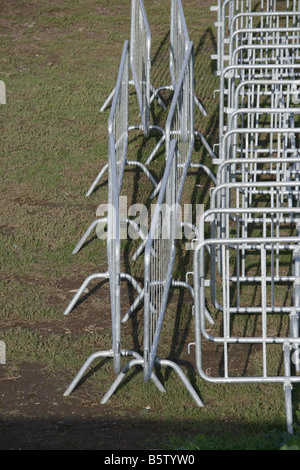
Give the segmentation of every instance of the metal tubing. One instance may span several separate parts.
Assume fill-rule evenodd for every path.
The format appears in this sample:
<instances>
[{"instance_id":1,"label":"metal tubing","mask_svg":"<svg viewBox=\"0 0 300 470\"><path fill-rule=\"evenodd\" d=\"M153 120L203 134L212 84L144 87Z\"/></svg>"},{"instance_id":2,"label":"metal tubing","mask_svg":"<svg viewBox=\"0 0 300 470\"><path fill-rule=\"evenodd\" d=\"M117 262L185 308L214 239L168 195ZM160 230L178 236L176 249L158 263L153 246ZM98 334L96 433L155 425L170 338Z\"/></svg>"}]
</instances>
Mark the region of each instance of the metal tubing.
<instances>
[{"instance_id":1,"label":"metal tubing","mask_svg":"<svg viewBox=\"0 0 300 470\"><path fill-rule=\"evenodd\" d=\"M109 278L109 274L110 273L107 272L103 273L97 273L93 274L86 278L68 306L65 310L63 314L67 315L71 312L81 296L88 285L89 283L95 279L107 279Z\"/></svg>"},{"instance_id":2,"label":"metal tubing","mask_svg":"<svg viewBox=\"0 0 300 470\"><path fill-rule=\"evenodd\" d=\"M164 366L171 367L176 372L183 383L192 397L198 407L203 407L204 405L202 401L199 397L195 390L190 383L181 369L177 364L172 361L169 360L156 358L156 364L157 362L160 366Z\"/></svg>"},{"instance_id":3,"label":"metal tubing","mask_svg":"<svg viewBox=\"0 0 300 470\"><path fill-rule=\"evenodd\" d=\"M94 191L100 180L104 174L107 170L108 168L108 164L105 164L92 184L86 194L86 197L89 197Z\"/></svg>"},{"instance_id":4,"label":"metal tubing","mask_svg":"<svg viewBox=\"0 0 300 470\"><path fill-rule=\"evenodd\" d=\"M284 367L285 375L286 379L284 383L285 401L285 408L287 424L287 429L290 434L293 434L293 422L292 399L292 387L290 377L291 377L290 356L290 343L285 343L283 347L284 363Z\"/></svg>"},{"instance_id":5,"label":"metal tubing","mask_svg":"<svg viewBox=\"0 0 300 470\"><path fill-rule=\"evenodd\" d=\"M127 364L126 365L118 375L113 383L102 399L100 404L106 404L112 395L116 390L122 381L125 377L127 372L134 366L138 365L143 366L144 362L143 358L135 353L134 355L140 357L135 359L134 359ZM163 393L167 391L165 389L153 372L150 379L158 389L158 390Z\"/></svg>"}]
</instances>

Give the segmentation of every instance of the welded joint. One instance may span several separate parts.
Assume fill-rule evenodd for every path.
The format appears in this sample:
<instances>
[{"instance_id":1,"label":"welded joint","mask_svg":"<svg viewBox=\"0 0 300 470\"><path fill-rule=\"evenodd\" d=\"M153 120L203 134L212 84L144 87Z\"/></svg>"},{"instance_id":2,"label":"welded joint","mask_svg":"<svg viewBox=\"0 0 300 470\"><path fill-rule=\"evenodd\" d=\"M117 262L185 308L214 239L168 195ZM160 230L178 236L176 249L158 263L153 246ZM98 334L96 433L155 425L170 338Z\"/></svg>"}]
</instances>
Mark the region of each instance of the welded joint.
<instances>
[{"instance_id":1,"label":"welded joint","mask_svg":"<svg viewBox=\"0 0 300 470\"><path fill-rule=\"evenodd\" d=\"M290 380L291 379L285 379L283 384L283 388L285 391L288 387L291 390L293 390L293 386Z\"/></svg>"}]
</instances>

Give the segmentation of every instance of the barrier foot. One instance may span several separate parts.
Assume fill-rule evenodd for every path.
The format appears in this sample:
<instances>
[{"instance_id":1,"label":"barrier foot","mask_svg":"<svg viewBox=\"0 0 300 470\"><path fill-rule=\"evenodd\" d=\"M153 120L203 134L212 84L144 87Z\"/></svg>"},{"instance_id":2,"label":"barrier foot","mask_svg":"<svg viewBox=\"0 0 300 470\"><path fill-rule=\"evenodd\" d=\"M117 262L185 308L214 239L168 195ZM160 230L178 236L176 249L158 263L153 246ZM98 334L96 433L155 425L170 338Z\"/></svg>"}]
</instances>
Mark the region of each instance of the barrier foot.
<instances>
[{"instance_id":1,"label":"barrier foot","mask_svg":"<svg viewBox=\"0 0 300 470\"><path fill-rule=\"evenodd\" d=\"M167 366L173 368L177 373L179 377L189 392L198 407L203 407L204 405L202 401L199 397L195 390L190 383L185 375L181 369L177 364L172 361L168 360L164 360L156 358L156 362L161 365L163 366Z\"/></svg>"},{"instance_id":2,"label":"barrier foot","mask_svg":"<svg viewBox=\"0 0 300 470\"><path fill-rule=\"evenodd\" d=\"M145 163L145 165L149 165L154 158L159 149L164 142L165 140L165 134L164 130L160 127L155 125L150 125L149 127L149 131L153 130L157 130L162 133L162 136L147 159ZM129 126L128 131L135 130L145 131L143 125L131 125L133 126ZM155 185L157 185L156 182Z\"/></svg>"},{"instance_id":3,"label":"barrier foot","mask_svg":"<svg viewBox=\"0 0 300 470\"><path fill-rule=\"evenodd\" d=\"M164 130L160 127L159 126L151 125L150 128L150 130L154 130L152 129L159 130L162 134L162 136L158 142L148 158L147 159L145 163L145 165L149 165L152 161L156 155L158 151L162 145L165 141L165 134Z\"/></svg>"},{"instance_id":4,"label":"barrier foot","mask_svg":"<svg viewBox=\"0 0 300 470\"><path fill-rule=\"evenodd\" d=\"M140 305L144 298L144 288L141 293L138 296L130 307L127 312L124 316L122 320L122 324L123 323L127 322L131 315L138 307Z\"/></svg>"},{"instance_id":5,"label":"barrier foot","mask_svg":"<svg viewBox=\"0 0 300 470\"><path fill-rule=\"evenodd\" d=\"M94 229L100 223L107 223L108 219L109 218L105 217L103 218L99 218L92 222L71 253L74 254L78 253L89 236ZM126 218L120 218L120 222L124 222L127 223L133 227L139 235L142 240L146 240L147 235L143 233L143 232L139 226L134 222L136 221Z\"/></svg>"},{"instance_id":6,"label":"barrier foot","mask_svg":"<svg viewBox=\"0 0 300 470\"><path fill-rule=\"evenodd\" d=\"M142 162L136 161L128 161L127 159L126 164L131 165L135 165L141 168L144 172L148 178L154 186L155 188L157 187L157 183L154 178L151 174L150 172Z\"/></svg>"},{"instance_id":7,"label":"barrier foot","mask_svg":"<svg viewBox=\"0 0 300 470\"><path fill-rule=\"evenodd\" d=\"M166 108L166 107L159 95L157 90L150 84L150 89L153 94L154 95L152 99L156 98L159 104L163 109L165 112ZM112 100L114 96L115 90L115 88L114 88L108 97L105 102L102 106L100 110L100 112L102 112L107 108L109 104ZM135 85L135 84L133 80L130 80L129 83L131 85Z\"/></svg>"},{"instance_id":8,"label":"barrier foot","mask_svg":"<svg viewBox=\"0 0 300 470\"><path fill-rule=\"evenodd\" d=\"M137 261L136 260L140 255L145 247L148 239L146 238L145 238L133 255L132 258L133 261Z\"/></svg>"},{"instance_id":9,"label":"barrier foot","mask_svg":"<svg viewBox=\"0 0 300 470\"><path fill-rule=\"evenodd\" d=\"M199 168L203 169L210 178L216 187L217 185L217 180L215 176L212 172L206 165L198 163L192 163L190 164L191 168Z\"/></svg>"},{"instance_id":10,"label":"barrier foot","mask_svg":"<svg viewBox=\"0 0 300 470\"><path fill-rule=\"evenodd\" d=\"M150 199L152 199L156 197L160 190L162 182L162 179L158 184L156 188L154 190L150 196Z\"/></svg>"},{"instance_id":11,"label":"barrier foot","mask_svg":"<svg viewBox=\"0 0 300 470\"><path fill-rule=\"evenodd\" d=\"M69 396L73 391L84 375L94 360L101 357L113 357L113 352L111 351L98 351L100 352L93 353L85 362L77 374L64 393L63 396Z\"/></svg>"},{"instance_id":12,"label":"barrier foot","mask_svg":"<svg viewBox=\"0 0 300 470\"><path fill-rule=\"evenodd\" d=\"M86 197L89 197L95 189L99 181L105 172L108 168L108 164L106 163L103 167L94 181L90 187L86 194Z\"/></svg>"}]
</instances>

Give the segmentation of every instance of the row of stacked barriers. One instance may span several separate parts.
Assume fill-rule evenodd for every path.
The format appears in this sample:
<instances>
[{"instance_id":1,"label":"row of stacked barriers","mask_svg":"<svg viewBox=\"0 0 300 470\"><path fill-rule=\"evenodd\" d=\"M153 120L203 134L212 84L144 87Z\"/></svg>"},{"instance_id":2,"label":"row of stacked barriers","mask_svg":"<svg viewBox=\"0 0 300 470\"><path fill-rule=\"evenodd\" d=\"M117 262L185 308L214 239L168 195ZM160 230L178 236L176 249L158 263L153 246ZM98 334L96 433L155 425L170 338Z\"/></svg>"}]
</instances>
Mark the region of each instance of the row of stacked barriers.
<instances>
[{"instance_id":1,"label":"row of stacked barriers","mask_svg":"<svg viewBox=\"0 0 300 470\"><path fill-rule=\"evenodd\" d=\"M288 432L293 433L292 385L300 381L299 329L300 295L300 207L299 202L300 170L299 159L300 105L300 0L259 0L218 0L218 5L211 9L217 13L217 52L214 56L219 82L219 141L212 150L202 133L195 129L195 108L208 115L194 91L194 44L190 41L181 0L170 0L170 84L155 89L151 82L151 35L143 0L132 0L130 38L124 42L116 86L100 109L103 113L110 104L108 123L108 160L93 182L86 195L91 195L106 171L108 175L108 213L106 218L98 218L91 223L73 250L76 255L100 223L107 223L107 272L92 274L86 278L65 311L65 316L71 313L90 282L96 279L109 279L112 334L111 349L98 351L89 357L66 390L65 395L70 395L86 373L92 362L99 357L112 357L116 378L102 399L105 404L134 365L142 366L145 382L152 381L161 392L166 390L154 372L157 365L174 368L198 407L205 405L179 366L173 361L159 358L157 353L171 287L183 287L190 292L194 306L196 367L200 377L212 383L278 383L283 385ZM196 235L194 242L193 283L174 279L174 265L178 248L176 237L178 220L176 211L179 205L189 168L199 168L211 181L210 207L202 213L198 227L191 227ZM136 165L142 169L153 188L151 199L157 205L147 234L131 219L121 219L119 201L126 165ZM131 274L121 271L121 245L120 228L122 223L130 224L142 240L132 259L143 257L143 286ZM140 129L147 139L153 130L162 136L144 164L126 158L131 129ZM123 347L122 326L143 304L144 342L142 353ZM150 107L154 100L166 111L160 92L165 89L172 90L173 96L164 128L150 125ZM141 122L135 126L128 125L129 85L134 85L138 101ZM121 318L121 280L129 282L136 291L136 296L126 315ZM222 352L222 365L213 369L206 363L205 346L212 341ZM196 139L200 140L210 158L214 171L202 164L191 162ZM251 367L232 368L231 357L238 357L241 348L256 352ZM157 182L151 173L151 164L163 144L165 148L163 177ZM170 218L163 217L162 208L165 204L175 209ZM249 328L239 318L255 317L255 327ZM122 368L122 357L130 357L129 362ZM281 370L273 365L278 355Z\"/></svg>"},{"instance_id":2,"label":"row of stacked barriers","mask_svg":"<svg viewBox=\"0 0 300 470\"><path fill-rule=\"evenodd\" d=\"M202 214L199 230L199 238L194 253L195 337L197 368L201 378L213 383L278 383L283 385L288 433L293 433L292 386L300 381L299 373L300 253L299 157L300 67L300 4L298 0L254 2L250 0L220 0L213 10L217 12L218 53L212 57L217 63L217 74L220 80L219 150L217 159L216 184L211 193L210 208ZM214 373L208 374L203 361L203 348L206 341L216 343L222 350L222 366ZM232 365L232 358L237 356L244 346L256 357L251 366L238 371ZM211 307L209 313L219 326L219 330L209 327L204 313L209 303ZM238 323L241 316L255 318L255 327L250 329ZM273 366L276 357L280 366Z\"/></svg>"},{"instance_id":3,"label":"row of stacked barriers","mask_svg":"<svg viewBox=\"0 0 300 470\"><path fill-rule=\"evenodd\" d=\"M100 224L107 223L107 272L95 272L86 278L65 310L64 316L71 313L91 282L98 279L109 279L110 289L112 337L111 349L97 351L88 358L65 391L64 396L70 395L85 375L93 361L101 357L112 358L116 378L103 397L101 403L106 403L132 366L142 366L145 382L152 381L161 392L167 391L154 372L155 367L167 366L175 370L197 405L201 407L203 403L180 367L174 361L159 358L157 353L171 287L187 288L193 297L193 288L188 282L174 279L173 275L176 253L177 211L189 168L200 168L215 181L214 175L208 167L200 163L192 162L192 156L197 138L213 160L216 156L203 135L195 127L195 106L206 117L206 111L194 91L194 43L190 42L181 0L170 0L170 49L169 64L171 84L154 89L151 82L151 35L143 0L131 0L131 16L130 39L124 42L117 83L100 110L104 112L111 103L108 121L108 162L101 169L86 194L88 198L94 191L104 174L108 173L108 217L95 219L89 226L73 250L73 254L77 254ZM156 205L148 233L144 233L134 220L121 218L119 198L123 185L124 170L127 165L137 165L144 172L153 188L151 198ZM143 256L144 261L143 286L129 273L121 272L121 226L125 222L141 237L141 242L132 259ZM141 130L147 139L153 131L161 133L161 137L145 163L127 159L130 130ZM122 327L143 303L144 333L143 353L124 348L122 334ZM164 129L150 124L150 106L155 99L165 111L165 105L160 95L162 90L169 90L174 93ZM128 281L136 292L136 297L125 316L121 317L121 280ZM129 127L129 85L135 86L141 123ZM164 172L160 181L156 181L150 170L150 165L163 144L165 148L163 163ZM169 219L163 216L163 208L166 204L174 209ZM129 356L130 360L123 368L121 360Z\"/></svg>"}]
</instances>

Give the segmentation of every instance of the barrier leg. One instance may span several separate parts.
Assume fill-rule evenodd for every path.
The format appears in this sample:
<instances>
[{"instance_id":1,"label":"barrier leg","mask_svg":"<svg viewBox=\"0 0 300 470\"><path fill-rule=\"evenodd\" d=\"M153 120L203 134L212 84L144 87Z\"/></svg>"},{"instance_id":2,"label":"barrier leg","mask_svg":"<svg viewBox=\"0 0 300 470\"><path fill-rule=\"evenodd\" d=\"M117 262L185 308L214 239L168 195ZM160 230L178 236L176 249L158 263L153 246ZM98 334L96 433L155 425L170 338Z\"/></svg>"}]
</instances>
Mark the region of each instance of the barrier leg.
<instances>
[{"instance_id":1,"label":"barrier leg","mask_svg":"<svg viewBox=\"0 0 300 470\"><path fill-rule=\"evenodd\" d=\"M112 100L115 92L115 88L114 88L103 105L100 110L100 112L102 112L107 108L109 104Z\"/></svg>"},{"instance_id":2,"label":"barrier leg","mask_svg":"<svg viewBox=\"0 0 300 470\"><path fill-rule=\"evenodd\" d=\"M108 168L108 164L105 164L92 184L86 194L86 197L88 197L92 194L101 178L105 172L106 172Z\"/></svg>"},{"instance_id":3,"label":"barrier leg","mask_svg":"<svg viewBox=\"0 0 300 470\"><path fill-rule=\"evenodd\" d=\"M177 373L183 383L189 392L198 407L203 407L204 405L202 401L199 397L195 390L190 383L181 369L177 364L172 361L168 360L163 360L156 358L156 362L163 366L167 366L173 368Z\"/></svg>"},{"instance_id":4,"label":"barrier leg","mask_svg":"<svg viewBox=\"0 0 300 470\"><path fill-rule=\"evenodd\" d=\"M293 422L292 399L292 385L290 379L291 374L290 355L290 347L289 343L285 343L283 348L284 356L284 368L286 380L284 385L285 399L285 408L287 424L287 429L288 433L293 434Z\"/></svg>"},{"instance_id":5,"label":"barrier leg","mask_svg":"<svg viewBox=\"0 0 300 470\"><path fill-rule=\"evenodd\" d=\"M194 100L196 105L199 109L205 118L207 115L207 113L205 109L196 96L194 96Z\"/></svg>"},{"instance_id":6,"label":"barrier leg","mask_svg":"<svg viewBox=\"0 0 300 470\"><path fill-rule=\"evenodd\" d=\"M111 349L110 351L100 351L92 354L86 361L81 368L77 374L64 393L63 396L69 396L73 391L84 375L94 360L101 357L113 357L113 353Z\"/></svg>"},{"instance_id":7,"label":"barrier leg","mask_svg":"<svg viewBox=\"0 0 300 470\"><path fill-rule=\"evenodd\" d=\"M105 404L110 398L116 390L117 388L125 377L127 372L134 366L139 365L143 366L144 362L143 358L139 355L136 353L133 354L137 357L131 361L127 364L126 365L118 375L113 383L101 401L101 404ZM161 392L165 393L166 391L165 389L154 373L152 373L150 379L158 389Z\"/></svg>"},{"instance_id":8,"label":"barrier leg","mask_svg":"<svg viewBox=\"0 0 300 470\"><path fill-rule=\"evenodd\" d=\"M72 254L77 254L85 242L86 240L97 225L101 222L107 222L107 218L99 218L101 219L96 219L96 220L92 222L84 234L79 241L75 247L72 252Z\"/></svg>"},{"instance_id":9,"label":"barrier leg","mask_svg":"<svg viewBox=\"0 0 300 470\"><path fill-rule=\"evenodd\" d=\"M68 315L72 310L87 286L92 280L97 279L108 279L109 277L109 273L107 272L105 273L98 273L91 275L87 278L85 280L81 286L78 290L74 297L64 312L64 315Z\"/></svg>"},{"instance_id":10,"label":"barrier leg","mask_svg":"<svg viewBox=\"0 0 300 470\"><path fill-rule=\"evenodd\" d=\"M216 157L215 153L213 151L205 138L200 132L195 130L195 135L200 138L200 139L208 152L212 159L215 159Z\"/></svg>"}]
</instances>

